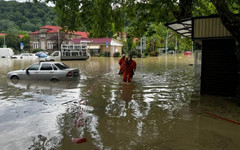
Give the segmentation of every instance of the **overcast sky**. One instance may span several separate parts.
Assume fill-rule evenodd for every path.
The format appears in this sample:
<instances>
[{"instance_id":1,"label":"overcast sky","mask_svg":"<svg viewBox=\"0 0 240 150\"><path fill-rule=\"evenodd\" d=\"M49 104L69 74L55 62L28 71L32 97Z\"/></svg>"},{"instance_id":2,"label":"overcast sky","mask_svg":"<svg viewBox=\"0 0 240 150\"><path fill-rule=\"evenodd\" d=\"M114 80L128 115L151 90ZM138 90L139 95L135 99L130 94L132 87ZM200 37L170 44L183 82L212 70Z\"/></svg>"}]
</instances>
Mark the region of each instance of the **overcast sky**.
<instances>
[{"instance_id":1,"label":"overcast sky","mask_svg":"<svg viewBox=\"0 0 240 150\"><path fill-rule=\"evenodd\" d=\"M21 2L25 2L29 1L32 2L34 0L4 0L7 1L14 1ZM55 6L51 3L46 4L49 6ZM40 0L43 2L44 2L44 0Z\"/></svg>"}]
</instances>

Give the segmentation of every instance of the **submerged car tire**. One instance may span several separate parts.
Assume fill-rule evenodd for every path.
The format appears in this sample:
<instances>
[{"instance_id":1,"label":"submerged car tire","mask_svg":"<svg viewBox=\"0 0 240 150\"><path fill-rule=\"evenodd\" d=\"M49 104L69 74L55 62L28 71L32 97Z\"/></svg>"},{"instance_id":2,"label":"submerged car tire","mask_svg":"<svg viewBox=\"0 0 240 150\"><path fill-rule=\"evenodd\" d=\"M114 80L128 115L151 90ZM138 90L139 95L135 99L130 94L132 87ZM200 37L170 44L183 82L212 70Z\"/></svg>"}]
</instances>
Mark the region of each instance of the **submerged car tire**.
<instances>
[{"instance_id":1,"label":"submerged car tire","mask_svg":"<svg viewBox=\"0 0 240 150\"><path fill-rule=\"evenodd\" d=\"M12 75L10 79L13 80L19 80L19 77L15 75L13 75L13 77Z\"/></svg>"},{"instance_id":2,"label":"submerged car tire","mask_svg":"<svg viewBox=\"0 0 240 150\"><path fill-rule=\"evenodd\" d=\"M12 77L11 75L11 79L10 77L12 83L15 84L17 84L19 81L20 80L18 76L14 75Z\"/></svg>"},{"instance_id":3,"label":"submerged car tire","mask_svg":"<svg viewBox=\"0 0 240 150\"><path fill-rule=\"evenodd\" d=\"M54 82L59 82L59 79L55 78L53 78L49 81Z\"/></svg>"}]
</instances>

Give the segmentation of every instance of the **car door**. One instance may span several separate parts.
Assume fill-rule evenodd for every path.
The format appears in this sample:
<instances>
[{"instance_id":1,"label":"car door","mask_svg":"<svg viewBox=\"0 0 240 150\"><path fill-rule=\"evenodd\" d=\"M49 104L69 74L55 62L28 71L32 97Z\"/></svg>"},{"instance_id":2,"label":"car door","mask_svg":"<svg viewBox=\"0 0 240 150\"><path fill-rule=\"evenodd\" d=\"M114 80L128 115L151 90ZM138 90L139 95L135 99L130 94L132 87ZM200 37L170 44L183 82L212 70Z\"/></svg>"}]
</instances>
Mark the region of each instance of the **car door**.
<instances>
[{"instance_id":1,"label":"car door","mask_svg":"<svg viewBox=\"0 0 240 150\"><path fill-rule=\"evenodd\" d=\"M22 76L24 79L28 79L33 80L38 79L38 73L39 71L40 65L41 64L37 63L32 65L26 69L25 68L25 72L23 76Z\"/></svg>"},{"instance_id":2,"label":"car door","mask_svg":"<svg viewBox=\"0 0 240 150\"><path fill-rule=\"evenodd\" d=\"M42 63L42 64L39 71L38 75L38 79L43 80L50 80L53 75L54 71L52 67L51 63Z\"/></svg>"}]
</instances>

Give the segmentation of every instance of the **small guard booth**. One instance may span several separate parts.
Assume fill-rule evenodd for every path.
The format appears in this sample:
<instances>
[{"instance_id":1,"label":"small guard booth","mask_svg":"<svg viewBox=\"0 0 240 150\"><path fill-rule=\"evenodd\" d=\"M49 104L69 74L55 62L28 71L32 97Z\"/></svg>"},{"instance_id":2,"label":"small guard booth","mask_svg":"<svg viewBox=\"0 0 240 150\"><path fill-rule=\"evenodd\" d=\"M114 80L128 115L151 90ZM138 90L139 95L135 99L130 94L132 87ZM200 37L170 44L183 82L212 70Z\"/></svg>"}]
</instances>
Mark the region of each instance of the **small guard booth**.
<instances>
[{"instance_id":1,"label":"small guard booth","mask_svg":"<svg viewBox=\"0 0 240 150\"><path fill-rule=\"evenodd\" d=\"M237 56L235 55L236 47L236 42L229 32L224 26L221 21L221 19L217 16L208 16L204 17L196 17L179 21L166 24L167 27L186 37L191 38L195 42L201 45L202 54L201 79L201 85L200 94L210 94L226 96L231 96L235 97L237 90L237 85L239 81Z\"/></svg>"}]
</instances>

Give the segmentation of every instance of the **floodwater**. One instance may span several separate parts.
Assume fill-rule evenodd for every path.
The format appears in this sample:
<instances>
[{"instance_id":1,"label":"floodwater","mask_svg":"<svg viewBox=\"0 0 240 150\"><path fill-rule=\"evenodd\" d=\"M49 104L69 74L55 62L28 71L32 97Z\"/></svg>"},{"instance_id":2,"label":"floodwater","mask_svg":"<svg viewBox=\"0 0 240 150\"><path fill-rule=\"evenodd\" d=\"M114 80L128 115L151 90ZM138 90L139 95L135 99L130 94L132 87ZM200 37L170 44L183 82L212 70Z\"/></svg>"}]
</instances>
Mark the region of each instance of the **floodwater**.
<instances>
[{"instance_id":1,"label":"floodwater","mask_svg":"<svg viewBox=\"0 0 240 150\"><path fill-rule=\"evenodd\" d=\"M230 98L205 95L201 97L199 93L200 83L199 76L194 74L193 57L187 57L180 54L176 56L174 55L144 58L136 58L137 65L137 69L131 83L123 83L122 77L118 75L118 58L95 58L93 57L86 61L64 61L69 67L79 68L81 73L80 80L76 82L63 82L53 83L46 81L22 81L16 84L6 80L6 73L12 70L22 69L30 65L34 61L26 60L18 60L0 59L0 150L80 150L191 150L240 150L240 126L235 122L240 122L240 107L229 100ZM85 138L83 143L73 143L74 138Z\"/></svg>"}]
</instances>

